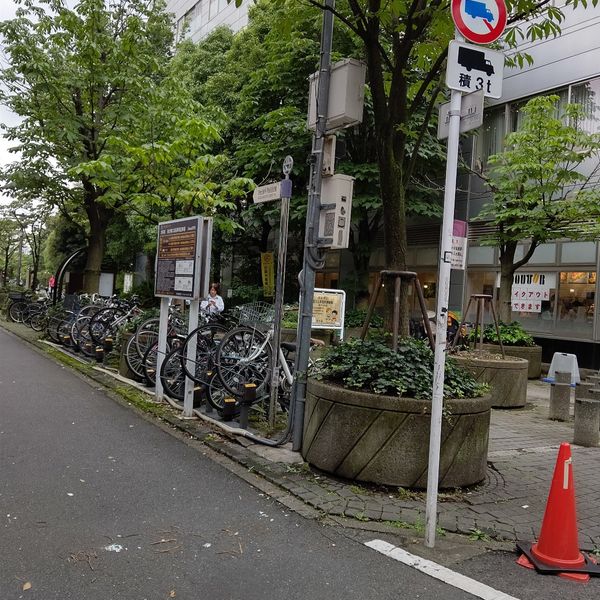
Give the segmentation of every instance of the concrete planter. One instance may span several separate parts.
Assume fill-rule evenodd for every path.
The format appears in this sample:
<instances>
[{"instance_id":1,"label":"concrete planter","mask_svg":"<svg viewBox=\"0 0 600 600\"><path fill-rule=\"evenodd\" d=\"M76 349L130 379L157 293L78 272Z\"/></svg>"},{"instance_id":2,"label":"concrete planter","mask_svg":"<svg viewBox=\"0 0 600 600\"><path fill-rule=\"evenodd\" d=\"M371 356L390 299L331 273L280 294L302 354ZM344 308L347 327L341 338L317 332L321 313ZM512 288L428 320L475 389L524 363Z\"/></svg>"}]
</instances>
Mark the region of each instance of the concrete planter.
<instances>
[{"instance_id":1,"label":"concrete planter","mask_svg":"<svg viewBox=\"0 0 600 600\"><path fill-rule=\"evenodd\" d=\"M504 345L505 354L509 356L521 358L528 360L528 379L538 379L541 377L542 347L537 345L532 347L520 346L510 346ZM501 353L499 344L483 344L483 350L494 353Z\"/></svg>"},{"instance_id":2,"label":"concrete planter","mask_svg":"<svg viewBox=\"0 0 600 600\"><path fill-rule=\"evenodd\" d=\"M403 487L426 488L427 474L431 403L426 400L385 396L351 390L331 383L309 379L307 391L302 455L308 463L329 473L348 479ZM439 483L441 487L448 488L472 485L482 480L486 474L490 413L490 397L449 400L444 404L449 414L442 420L442 441Z\"/></svg>"},{"instance_id":3,"label":"concrete planter","mask_svg":"<svg viewBox=\"0 0 600 600\"><path fill-rule=\"evenodd\" d=\"M526 402L528 367L528 362L525 358L510 357L503 360L501 356L497 359L490 357L484 353L480 359L477 355L477 351L473 351L451 356L457 364L472 374L479 383L486 383L490 385L491 391L491 405L495 408L516 408L523 407Z\"/></svg>"},{"instance_id":4,"label":"concrete planter","mask_svg":"<svg viewBox=\"0 0 600 600\"><path fill-rule=\"evenodd\" d=\"M315 329L311 331L311 338L322 340L327 346L331 344L332 330ZM282 328L281 333L282 341L289 342L295 342L297 333L296 329L286 328Z\"/></svg>"}]
</instances>

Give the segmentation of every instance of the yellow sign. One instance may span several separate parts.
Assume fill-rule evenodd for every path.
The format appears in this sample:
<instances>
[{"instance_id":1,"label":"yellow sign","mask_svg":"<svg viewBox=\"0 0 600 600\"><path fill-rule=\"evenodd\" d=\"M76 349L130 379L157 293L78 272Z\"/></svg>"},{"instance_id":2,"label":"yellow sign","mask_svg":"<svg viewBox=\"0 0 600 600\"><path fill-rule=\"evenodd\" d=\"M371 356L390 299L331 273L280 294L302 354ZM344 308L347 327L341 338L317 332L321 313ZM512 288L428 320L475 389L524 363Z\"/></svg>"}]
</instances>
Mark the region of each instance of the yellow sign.
<instances>
[{"instance_id":1,"label":"yellow sign","mask_svg":"<svg viewBox=\"0 0 600 600\"><path fill-rule=\"evenodd\" d=\"M274 262L274 254L270 251L265 253L261 253L261 268L263 288L263 293L265 297L274 297L275 293L275 285Z\"/></svg>"},{"instance_id":2,"label":"yellow sign","mask_svg":"<svg viewBox=\"0 0 600 600\"><path fill-rule=\"evenodd\" d=\"M315 291L313 307L313 311L312 322L313 326L317 326L342 327L342 313L341 309L342 295L338 293L327 293Z\"/></svg>"}]
</instances>

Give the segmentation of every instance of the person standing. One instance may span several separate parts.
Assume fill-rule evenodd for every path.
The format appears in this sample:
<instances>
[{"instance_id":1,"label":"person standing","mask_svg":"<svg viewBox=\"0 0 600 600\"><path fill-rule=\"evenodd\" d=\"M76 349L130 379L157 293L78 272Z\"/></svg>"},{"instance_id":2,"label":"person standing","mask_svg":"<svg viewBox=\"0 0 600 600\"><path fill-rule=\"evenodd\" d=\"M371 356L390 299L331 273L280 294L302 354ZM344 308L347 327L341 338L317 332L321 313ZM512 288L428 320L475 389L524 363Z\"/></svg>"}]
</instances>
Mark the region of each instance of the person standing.
<instances>
[{"instance_id":1,"label":"person standing","mask_svg":"<svg viewBox=\"0 0 600 600\"><path fill-rule=\"evenodd\" d=\"M220 290L220 283L212 282L209 291L209 296L200 302L200 309L212 315L219 315L224 309L224 302L222 298L219 294Z\"/></svg>"}]
</instances>

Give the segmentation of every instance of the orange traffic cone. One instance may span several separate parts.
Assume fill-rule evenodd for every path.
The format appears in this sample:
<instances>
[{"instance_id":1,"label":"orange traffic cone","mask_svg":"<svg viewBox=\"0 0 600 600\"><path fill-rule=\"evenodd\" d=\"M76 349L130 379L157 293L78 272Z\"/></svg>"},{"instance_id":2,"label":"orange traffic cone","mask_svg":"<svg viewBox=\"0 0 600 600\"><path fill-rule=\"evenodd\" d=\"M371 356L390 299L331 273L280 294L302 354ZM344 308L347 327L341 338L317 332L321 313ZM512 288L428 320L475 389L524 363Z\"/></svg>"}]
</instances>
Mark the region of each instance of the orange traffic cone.
<instances>
[{"instance_id":1,"label":"orange traffic cone","mask_svg":"<svg viewBox=\"0 0 600 600\"><path fill-rule=\"evenodd\" d=\"M517 562L523 566L534 568L543 573L557 573L564 577L581 581L588 581L590 577L589 573L598 574L598 566L579 550L571 451L569 443L561 443L538 542L533 544L516 544L523 553Z\"/></svg>"}]
</instances>

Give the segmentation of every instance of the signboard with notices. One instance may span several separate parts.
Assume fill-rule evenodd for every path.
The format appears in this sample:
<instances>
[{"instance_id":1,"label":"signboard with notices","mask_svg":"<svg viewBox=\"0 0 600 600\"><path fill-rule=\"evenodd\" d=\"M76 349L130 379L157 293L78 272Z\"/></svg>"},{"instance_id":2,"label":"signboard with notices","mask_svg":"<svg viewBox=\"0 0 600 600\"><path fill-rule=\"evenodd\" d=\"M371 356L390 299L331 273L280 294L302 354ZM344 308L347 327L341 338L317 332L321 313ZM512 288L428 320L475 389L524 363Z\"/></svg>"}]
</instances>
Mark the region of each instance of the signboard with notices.
<instances>
[{"instance_id":1,"label":"signboard with notices","mask_svg":"<svg viewBox=\"0 0 600 600\"><path fill-rule=\"evenodd\" d=\"M455 219L453 224L452 249L451 268L457 270L463 270L466 268L467 236L467 222Z\"/></svg>"},{"instance_id":2,"label":"signboard with notices","mask_svg":"<svg viewBox=\"0 0 600 600\"><path fill-rule=\"evenodd\" d=\"M313 305L312 324L312 329L331 329L340 331L340 339L343 339L344 320L345 312L345 300L346 294L344 290L315 288Z\"/></svg>"},{"instance_id":3,"label":"signboard with notices","mask_svg":"<svg viewBox=\"0 0 600 600\"><path fill-rule=\"evenodd\" d=\"M515 312L527 312L538 313L542 312L542 302L546 302L550 301L551 290L556 287L556 273L543 273L535 272L533 273L518 273L514 275L511 293L511 310Z\"/></svg>"},{"instance_id":4,"label":"signboard with notices","mask_svg":"<svg viewBox=\"0 0 600 600\"><path fill-rule=\"evenodd\" d=\"M197 300L202 292L207 293L208 267L210 260L210 245L212 230L212 220L197 216L159 223L156 261L155 296L185 298Z\"/></svg>"}]
</instances>

